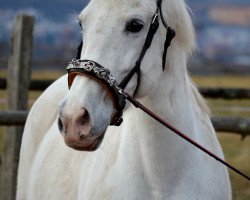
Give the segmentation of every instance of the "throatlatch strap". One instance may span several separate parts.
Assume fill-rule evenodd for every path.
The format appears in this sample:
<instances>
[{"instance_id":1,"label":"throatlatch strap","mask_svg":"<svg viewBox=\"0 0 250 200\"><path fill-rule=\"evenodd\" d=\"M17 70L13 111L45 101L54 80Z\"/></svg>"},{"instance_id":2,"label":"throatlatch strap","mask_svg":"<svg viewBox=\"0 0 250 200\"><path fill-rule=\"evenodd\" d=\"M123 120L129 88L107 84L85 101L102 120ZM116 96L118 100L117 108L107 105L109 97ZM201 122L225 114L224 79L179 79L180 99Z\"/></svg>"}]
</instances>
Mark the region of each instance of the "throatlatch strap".
<instances>
[{"instance_id":1,"label":"throatlatch strap","mask_svg":"<svg viewBox=\"0 0 250 200\"><path fill-rule=\"evenodd\" d=\"M81 57L82 48L83 44L83 42L82 40L77 49L77 54L76 58L78 61Z\"/></svg>"},{"instance_id":2,"label":"throatlatch strap","mask_svg":"<svg viewBox=\"0 0 250 200\"><path fill-rule=\"evenodd\" d=\"M136 72L138 76L137 78L137 82L136 89L134 90L133 97L134 95L134 98L137 93L139 89L141 80L141 71L139 67L138 70Z\"/></svg>"},{"instance_id":3,"label":"throatlatch strap","mask_svg":"<svg viewBox=\"0 0 250 200\"><path fill-rule=\"evenodd\" d=\"M165 69L166 61L166 57L168 48L170 45L172 40L175 36L175 31L170 27L167 28L166 39L164 45L164 49L162 59L162 68L164 72Z\"/></svg>"},{"instance_id":4,"label":"throatlatch strap","mask_svg":"<svg viewBox=\"0 0 250 200\"><path fill-rule=\"evenodd\" d=\"M171 28L166 22L163 16L162 9L162 0L158 0L157 3L157 4L159 11L161 19L162 22L164 26L167 30L166 35L166 39L164 45L164 49L162 59L162 67L163 71L164 71L166 63L166 57L168 48L170 45L172 40L175 36L176 34L174 30L174 29Z\"/></svg>"}]
</instances>

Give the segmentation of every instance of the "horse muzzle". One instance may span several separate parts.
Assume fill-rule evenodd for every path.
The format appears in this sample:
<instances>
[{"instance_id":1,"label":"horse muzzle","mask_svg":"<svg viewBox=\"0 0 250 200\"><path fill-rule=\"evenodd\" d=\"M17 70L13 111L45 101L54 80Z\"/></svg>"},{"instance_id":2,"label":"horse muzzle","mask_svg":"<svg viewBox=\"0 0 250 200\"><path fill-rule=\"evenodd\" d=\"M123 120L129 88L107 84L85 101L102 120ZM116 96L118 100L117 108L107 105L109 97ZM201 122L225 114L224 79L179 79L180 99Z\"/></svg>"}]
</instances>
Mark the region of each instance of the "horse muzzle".
<instances>
[{"instance_id":1,"label":"horse muzzle","mask_svg":"<svg viewBox=\"0 0 250 200\"><path fill-rule=\"evenodd\" d=\"M89 60L72 60L67 68L68 70L68 83L70 90L68 94L61 103L59 110L58 126L60 131L64 138L65 143L70 147L77 150L88 151L94 151L99 147L104 137L105 132L108 126L111 125L119 126L122 122L122 115L126 102L125 98L117 89L118 85L116 81L112 76L108 70L97 63Z\"/></svg>"},{"instance_id":2,"label":"horse muzzle","mask_svg":"<svg viewBox=\"0 0 250 200\"><path fill-rule=\"evenodd\" d=\"M60 131L63 136L65 144L70 147L76 150L83 151L94 151L98 149L104 137L105 133L105 131L97 134L92 132L93 130L91 119L89 114L87 110L83 108L82 108L76 116L78 117L66 116L60 116L58 120L58 126Z\"/></svg>"}]
</instances>

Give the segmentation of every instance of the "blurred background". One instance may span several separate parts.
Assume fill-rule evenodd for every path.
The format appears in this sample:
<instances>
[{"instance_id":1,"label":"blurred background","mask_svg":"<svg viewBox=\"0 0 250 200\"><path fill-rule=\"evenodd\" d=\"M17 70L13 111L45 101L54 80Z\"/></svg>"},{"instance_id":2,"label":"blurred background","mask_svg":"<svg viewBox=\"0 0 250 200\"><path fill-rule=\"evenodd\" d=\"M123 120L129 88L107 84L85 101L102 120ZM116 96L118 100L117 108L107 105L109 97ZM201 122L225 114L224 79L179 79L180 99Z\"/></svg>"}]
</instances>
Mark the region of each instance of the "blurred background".
<instances>
[{"instance_id":1,"label":"blurred background","mask_svg":"<svg viewBox=\"0 0 250 200\"><path fill-rule=\"evenodd\" d=\"M250 74L250 1L246 0L186 0L187 3L193 12L193 19L197 33L197 38L199 50L189 66L191 72L196 74L235 73L239 74L246 73ZM9 38L15 16L19 13L28 13L36 17L34 40L34 68L62 69L64 61L68 61L74 55L76 46L81 38L76 18L80 11L88 2L88 0L25 0L20 1L14 0L1 1L0 6L0 68L5 66L6 60L9 50Z\"/></svg>"},{"instance_id":2,"label":"blurred background","mask_svg":"<svg viewBox=\"0 0 250 200\"><path fill-rule=\"evenodd\" d=\"M192 11L192 17L196 30L198 49L195 55L189 62L188 67L192 78L199 87L219 88L227 88L250 89L250 0L185 0ZM35 23L33 53L32 70L32 79L56 79L65 73L65 67L70 59L75 56L76 49L81 39L80 30L77 20L77 16L84 7L90 1L86 0L9 0L0 2L0 77L6 78L7 61L10 51L10 41L11 33L16 15L23 13L29 14L35 16ZM250 136L244 138L236 134L218 133L218 136L224 150L226 159L228 161L250 175ZM208 98L207 100L212 112L212 116L229 116L250 118L250 99L237 99L231 100ZM250 200L250 183L230 171L230 177L232 182L233 192L233 198L239 200ZM0 110L6 109L6 95L5 91L0 91ZM29 107L40 94L40 92L29 92ZM0 127L0 154L3 148L1 142L4 128Z\"/></svg>"}]
</instances>

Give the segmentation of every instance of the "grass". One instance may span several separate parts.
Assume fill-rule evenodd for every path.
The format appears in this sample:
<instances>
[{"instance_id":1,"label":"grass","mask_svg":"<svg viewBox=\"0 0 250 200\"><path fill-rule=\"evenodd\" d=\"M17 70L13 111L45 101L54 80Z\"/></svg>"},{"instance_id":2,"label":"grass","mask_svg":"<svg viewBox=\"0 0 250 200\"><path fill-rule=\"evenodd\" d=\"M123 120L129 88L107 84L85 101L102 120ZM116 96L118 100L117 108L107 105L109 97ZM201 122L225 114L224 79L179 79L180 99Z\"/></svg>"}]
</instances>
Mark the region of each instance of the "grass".
<instances>
[{"instance_id":1,"label":"grass","mask_svg":"<svg viewBox=\"0 0 250 200\"><path fill-rule=\"evenodd\" d=\"M228 75L219 75L217 76L214 75L210 76L192 76L193 81L199 86L202 87L221 87L238 88L250 88L250 76Z\"/></svg>"},{"instance_id":2,"label":"grass","mask_svg":"<svg viewBox=\"0 0 250 200\"><path fill-rule=\"evenodd\" d=\"M227 161L234 166L249 175L250 173L250 137L248 137L243 141L242 141L240 136L222 133L217 135L218 136L224 152L226 161ZM230 177L233 191L233 199L236 200L249 200L250 198L250 182L244 179L240 176L234 173L233 171L229 170Z\"/></svg>"},{"instance_id":3,"label":"grass","mask_svg":"<svg viewBox=\"0 0 250 200\"><path fill-rule=\"evenodd\" d=\"M247 137L243 142L240 136L231 134L222 133L218 133L218 137L223 149L227 161L243 171L248 174L250 174L250 137ZM250 117L250 100L232 100L212 99L208 99L208 103L212 111L212 115L227 116L239 116ZM197 85L201 87L221 87L244 88L250 88L250 76L233 76L193 76L192 78ZM233 172L229 170L233 191L233 200L250 200L250 184L245 180L238 175ZM41 79L54 79L59 77L65 73L64 71L36 71L32 74L32 78ZM30 92L29 95L30 99L35 100L40 94L40 92ZM0 99L6 98L6 92L0 90ZM5 104L0 101L0 110L5 109ZM0 71L0 77L6 77L6 72ZM0 141L2 141L2 137L3 127L0 127ZM229 108L235 108L243 108L240 113L237 109L226 109ZM2 147L0 142L0 151L1 153Z\"/></svg>"}]
</instances>

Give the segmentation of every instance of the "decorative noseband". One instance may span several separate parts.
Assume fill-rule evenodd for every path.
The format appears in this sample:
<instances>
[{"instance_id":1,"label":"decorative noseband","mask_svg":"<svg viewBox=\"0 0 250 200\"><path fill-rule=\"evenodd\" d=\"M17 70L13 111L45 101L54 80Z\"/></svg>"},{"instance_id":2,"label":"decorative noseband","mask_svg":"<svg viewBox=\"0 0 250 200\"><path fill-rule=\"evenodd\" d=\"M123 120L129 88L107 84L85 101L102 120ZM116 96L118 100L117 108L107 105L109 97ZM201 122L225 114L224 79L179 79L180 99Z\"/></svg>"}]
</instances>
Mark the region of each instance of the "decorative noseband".
<instances>
[{"instance_id":1,"label":"decorative noseband","mask_svg":"<svg viewBox=\"0 0 250 200\"><path fill-rule=\"evenodd\" d=\"M76 75L84 75L94 79L98 82L99 82L106 87L108 92L110 93L112 98L113 98L117 112L114 116L112 120L110 125L113 125L118 126L122 123L123 119L122 120L123 110L125 106L126 102L126 101L125 97L119 93L118 84L116 80L114 78L110 73L110 71L94 61L90 60L81 60L73 59L69 64L67 67L68 73L68 84L69 88L70 88Z\"/></svg>"}]
</instances>

